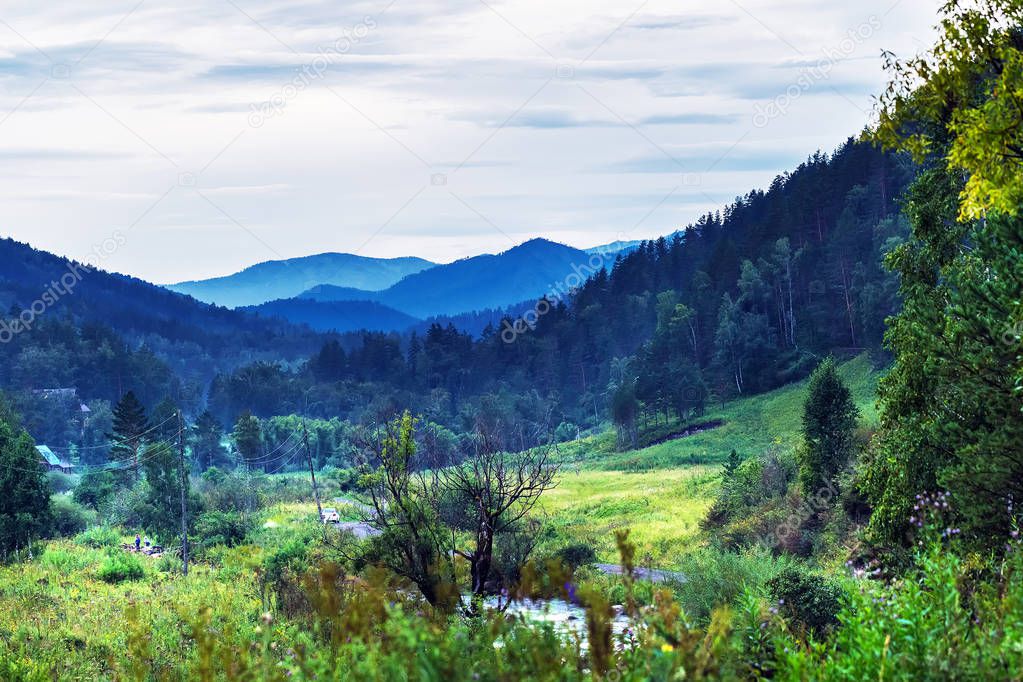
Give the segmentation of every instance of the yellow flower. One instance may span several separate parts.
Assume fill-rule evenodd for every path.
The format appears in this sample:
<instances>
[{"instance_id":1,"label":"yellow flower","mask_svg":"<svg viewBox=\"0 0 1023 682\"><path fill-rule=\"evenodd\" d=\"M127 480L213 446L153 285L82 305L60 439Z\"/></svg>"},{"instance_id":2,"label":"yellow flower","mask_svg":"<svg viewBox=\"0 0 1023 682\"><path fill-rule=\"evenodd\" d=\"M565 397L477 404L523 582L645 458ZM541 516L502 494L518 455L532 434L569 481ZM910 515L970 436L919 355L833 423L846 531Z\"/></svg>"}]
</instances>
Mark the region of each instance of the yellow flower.
<instances>
[{"instance_id":1,"label":"yellow flower","mask_svg":"<svg viewBox=\"0 0 1023 682\"><path fill-rule=\"evenodd\" d=\"M661 646L661 651L665 653L671 653L674 651L674 647L670 644L666 643Z\"/></svg>"}]
</instances>

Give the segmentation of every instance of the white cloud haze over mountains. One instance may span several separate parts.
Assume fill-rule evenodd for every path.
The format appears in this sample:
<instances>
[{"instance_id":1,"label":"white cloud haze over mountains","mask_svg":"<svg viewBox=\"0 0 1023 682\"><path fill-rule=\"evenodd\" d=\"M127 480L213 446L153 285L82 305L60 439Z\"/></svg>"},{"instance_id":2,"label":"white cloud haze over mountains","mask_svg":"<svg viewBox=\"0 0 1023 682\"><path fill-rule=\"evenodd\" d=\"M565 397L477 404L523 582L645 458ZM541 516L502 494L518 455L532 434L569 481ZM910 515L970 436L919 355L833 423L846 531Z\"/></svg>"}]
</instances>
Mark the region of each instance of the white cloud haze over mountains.
<instances>
[{"instance_id":1,"label":"white cloud haze over mountains","mask_svg":"<svg viewBox=\"0 0 1023 682\"><path fill-rule=\"evenodd\" d=\"M0 10L0 234L82 260L117 231L125 244L103 258L102 267L164 282L226 274L255 262L334 250L372 256L414 255L438 261L502 250L538 235L578 247L665 234L796 164L818 148L828 151L870 120L871 96L883 88L882 48L907 57L931 42L937 0L867 0L857 3L764 0L735 2L450 0L300 1L240 0L63 2L8 0Z\"/></svg>"}]
</instances>

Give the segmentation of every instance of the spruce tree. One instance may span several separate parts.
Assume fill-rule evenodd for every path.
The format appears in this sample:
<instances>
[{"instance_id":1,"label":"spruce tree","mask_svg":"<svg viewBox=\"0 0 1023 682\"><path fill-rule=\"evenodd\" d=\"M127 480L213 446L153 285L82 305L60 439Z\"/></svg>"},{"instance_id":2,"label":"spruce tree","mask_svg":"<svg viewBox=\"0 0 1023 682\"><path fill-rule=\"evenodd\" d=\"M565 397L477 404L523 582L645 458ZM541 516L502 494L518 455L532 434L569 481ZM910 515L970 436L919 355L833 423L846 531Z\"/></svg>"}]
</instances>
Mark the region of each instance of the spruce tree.
<instances>
[{"instance_id":1,"label":"spruce tree","mask_svg":"<svg viewBox=\"0 0 1023 682\"><path fill-rule=\"evenodd\" d=\"M814 372L810 379L807 398L804 406L803 425L804 443L800 453L800 478L805 494L811 495L831 485L842 468L848 464L854 453L855 446L854 433L859 414L849 390L839 377L834 360L830 358L822 362Z\"/></svg>"},{"instance_id":2,"label":"spruce tree","mask_svg":"<svg viewBox=\"0 0 1023 682\"><path fill-rule=\"evenodd\" d=\"M110 462L119 464L121 469L129 471L132 482L137 482L139 478L140 457L149 426L144 407L131 390L122 397L115 407L113 413L113 433L106 436L111 440Z\"/></svg>"}]
</instances>

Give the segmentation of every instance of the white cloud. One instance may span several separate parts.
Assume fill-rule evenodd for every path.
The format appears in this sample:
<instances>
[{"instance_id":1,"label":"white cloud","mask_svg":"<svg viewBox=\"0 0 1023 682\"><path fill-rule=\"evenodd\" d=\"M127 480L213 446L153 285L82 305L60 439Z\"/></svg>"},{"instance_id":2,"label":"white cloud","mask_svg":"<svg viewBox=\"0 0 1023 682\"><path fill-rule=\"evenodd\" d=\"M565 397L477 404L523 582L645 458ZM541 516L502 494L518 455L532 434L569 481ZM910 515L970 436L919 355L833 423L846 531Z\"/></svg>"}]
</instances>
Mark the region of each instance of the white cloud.
<instances>
[{"instance_id":1,"label":"white cloud","mask_svg":"<svg viewBox=\"0 0 1023 682\"><path fill-rule=\"evenodd\" d=\"M760 186L818 148L831 149L866 123L871 95L885 84L878 57L883 47L907 55L929 42L939 0L866 0L856 5L772 0L723 3L710 12L697 0L624 3L608 0L395 0L338 3L331 0L184 0L171 5L134 0L40 5L36 0L7 0L0 13L0 173L6 181L0 219L6 234L63 254L83 253L114 230L134 225L129 244L111 258L108 267L162 282L219 274L252 262L329 250L379 256L418 255L441 261L508 247L511 242L541 235L582 246L667 233L739 193ZM763 127L753 125L757 110L774 100L823 59L831 59L830 70ZM675 157L700 177L687 179L668 156ZM847 50L849 31L873 27Z\"/></svg>"}]
</instances>

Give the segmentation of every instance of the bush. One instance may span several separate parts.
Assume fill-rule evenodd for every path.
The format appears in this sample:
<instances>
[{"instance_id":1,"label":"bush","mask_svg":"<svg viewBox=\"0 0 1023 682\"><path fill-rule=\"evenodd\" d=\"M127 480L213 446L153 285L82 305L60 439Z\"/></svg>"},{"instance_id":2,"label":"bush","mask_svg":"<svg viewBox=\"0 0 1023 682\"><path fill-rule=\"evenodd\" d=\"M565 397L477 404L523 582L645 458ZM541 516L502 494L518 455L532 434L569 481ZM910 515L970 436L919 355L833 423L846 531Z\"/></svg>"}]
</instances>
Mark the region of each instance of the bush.
<instances>
[{"instance_id":1,"label":"bush","mask_svg":"<svg viewBox=\"0 0 1023 682\"><path fill-rule=\"evenodd\" d=\"M195 524L195 537L197 542L205 547L220 545L232 547L242 544L253 525L250 518L236 512L209 511L200 515Z\"/></svg>"},{"instance_id":2,"label":"bush","mask_svg":"<svg viewBox=\"0 0 1023 682\"><path fill-rule=\"evenodd\" d=\"M76 503L97 509L109 500L116 490L116 482L112 472L105 470L92 470L83 475L74 490L73 496Z\"/></svg>"},{"instance_id":3,"label":"bush","mask_svg":"<svg viewBox=\"0 0 1023 682\"><path fill-rule=\"evenodd\" d=\"M838 614L842 607L844 592L838 584L818 574L810 573L793 566L785 569L775 577L768 581L768 588L772 596L779 603L779 608L790 620L803 626L811 633L824 636L838 624Z\"/></svg>"},{"instance_id":4,"label":"bush","mask_svg":"<svg viewBox=\"0 0 1023 682\"><path fill-rule=\"evenodd\" d=\"M686 614L701 622L705 621L717 606L733 604L745 588L754 592L763 592L768 581L777 575L785 564L786 559L774 557L762 547L754 547L738 552L724 551L714 547L694 551L682 559L678 569L685 577L685 581L677 584L674 591Z\"/></svg>"},{"instance_id":5,"label":"bush","mask_svg":"<svg viewBox=\"0 0 1023 682\"><path fill-rule=\"evenodd\" d=\"M572 441L578 438L579 434L579 427L569 422L563 422L555 429L555 439L560 443Z\"/></svg>"},{"instance_id":6,"label":"bush","mask_svg":"<svg viewBox=\"0 0 1023 682\"><path fill-rule=\"evenodd\" d=\"M139 558L133 554L118 550L112 550L98 572L96 577L105 582L114 584L126 581L133 581L142 580L145 576L145 568Z\"/></svg>"},{"instance_id":7,"label":"bush","mask_svg":"<svg viewBox=\"0 0 1023 682\"><path fill-rule=\"evenodd\" d=\"M75 542L80 545L93 548L116 548L122 543L122 536L119 531L111 527L105 526L94 526L75 536Z\"/></svg>"},{"instance_id":8,"label":"bush","mask_svg":"<svg viewBox=\"0 0 1023 682\"><path fill-rule=\"evenodd\" d=\"M71 497L62 494L51 496L51 531L55 536L64 537L72 536L86 530L90 524L95 522L96 513L83 507L75 502Z\"/></svg>"},{"instance_id":9,"label":"bush","mask_svg":"<svg viewBox=\"0 0 1023 682\"><path fill-rule=\"evenodd\" d=\"M75 478L71 475L58 471L52 471L47 474L51 489L55 493L65 493L75 488Z\"/></svg>"},{"instance_id":10,"label":"bush","mask_svg":"<svg viewBox=\"0 0 1023 682\"><path fill-rule=\"evenodd\" d=\"M574 570L580 567L596 563L597 559L596 553L593 547L584 543L576 543L560 548L554 553L553 558L559 561L566 566Z\"/></svg>"},{"instance_id":11,"label":"bush","mask_svg":"<svg viewBox=\"0 0 1023 682\"><path fill-rule=\"evenodd\" d=\"M332 468L327 471L326 479L335 482L341 492L353 492L360 491L359 480L361 475L357 469L351 468L344 468L342 469Z\"/></svg>"},{"instance_id":12,"label":"bush","mask_svg":"<svg viewBox=\"0 0 1023 682\"><path fill-rule=\"evenodd\" d=\"M230 511L255 512L271 501L270 479L263 474L252 472L233 472L225 474L218 470L211 469L202 475L202 482L199 487L205 509L228 512ZM280 476L279 481L286 481L286 479Z\"/></svg>"}]
</instances>

